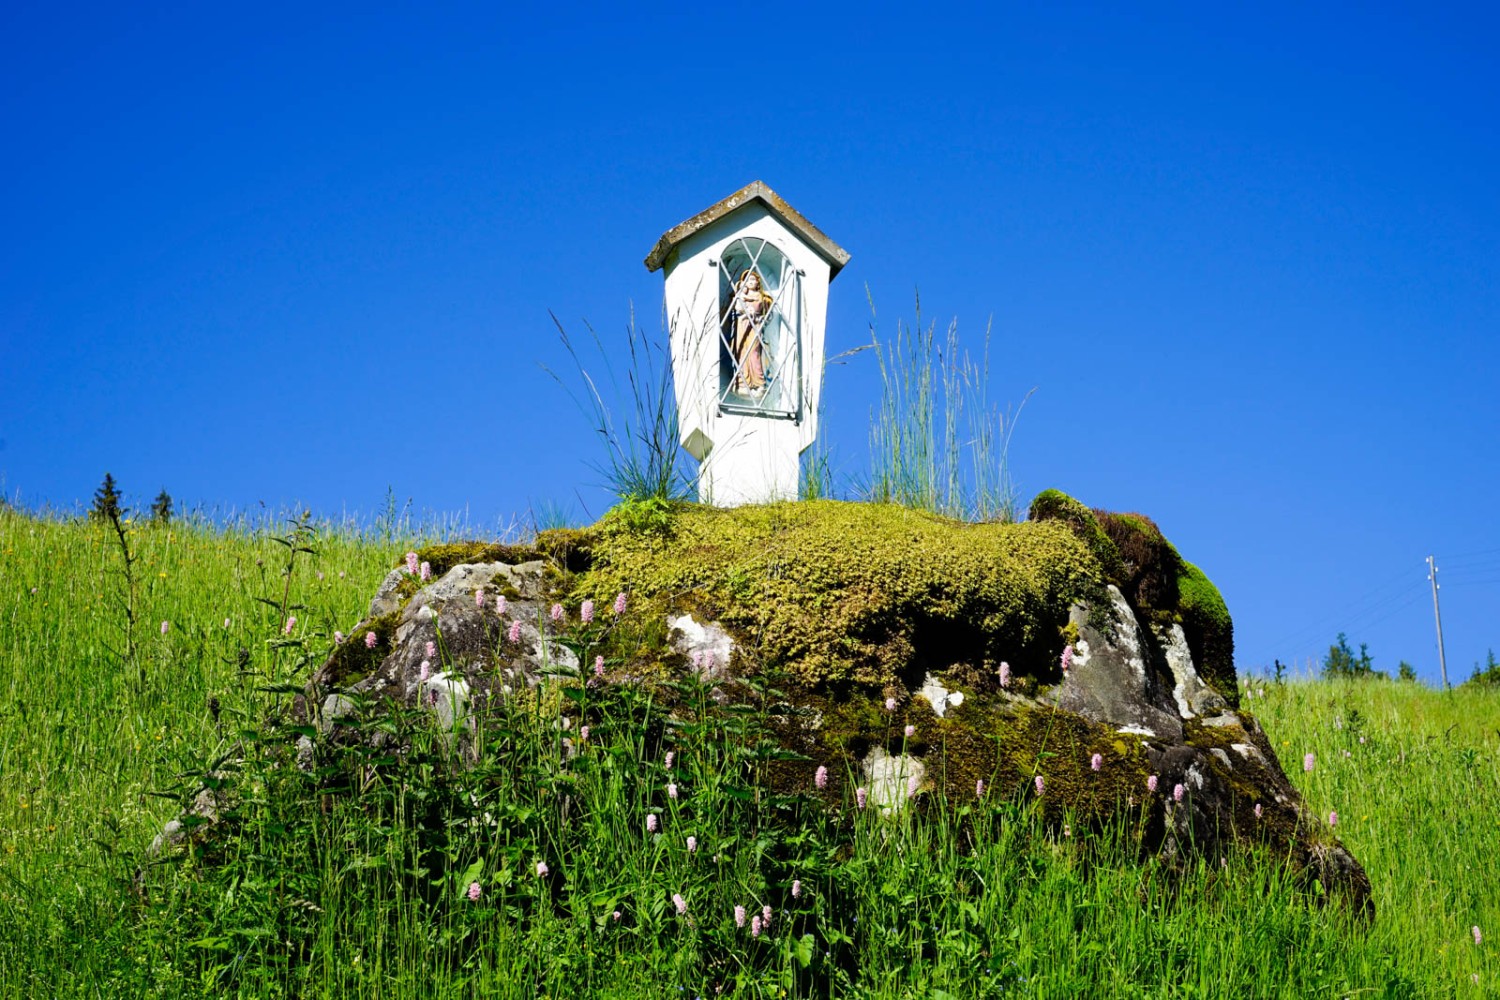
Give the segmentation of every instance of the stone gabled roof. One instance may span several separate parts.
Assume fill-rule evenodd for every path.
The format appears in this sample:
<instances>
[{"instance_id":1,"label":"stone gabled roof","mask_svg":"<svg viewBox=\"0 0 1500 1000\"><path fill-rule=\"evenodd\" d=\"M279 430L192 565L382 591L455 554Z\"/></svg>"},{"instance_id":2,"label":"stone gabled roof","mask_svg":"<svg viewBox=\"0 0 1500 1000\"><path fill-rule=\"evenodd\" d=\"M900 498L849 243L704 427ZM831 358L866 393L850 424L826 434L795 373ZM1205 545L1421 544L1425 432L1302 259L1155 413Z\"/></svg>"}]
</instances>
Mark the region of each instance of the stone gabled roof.
<instances>
[{"instance_id":1,"label":"stone gabled roof","mask_svg":"<svg viewBox=\"0 0 1500 1000\"><path fill-rule=\"evenodd\" d=\"M839 246L760 180L755 181L679 224L663 234L643 261L650 272L662 268L675 247L688 237L757 199L830 264L830 279L835 276L850 259L849 253Z\"/></svg>"}]
</instances>

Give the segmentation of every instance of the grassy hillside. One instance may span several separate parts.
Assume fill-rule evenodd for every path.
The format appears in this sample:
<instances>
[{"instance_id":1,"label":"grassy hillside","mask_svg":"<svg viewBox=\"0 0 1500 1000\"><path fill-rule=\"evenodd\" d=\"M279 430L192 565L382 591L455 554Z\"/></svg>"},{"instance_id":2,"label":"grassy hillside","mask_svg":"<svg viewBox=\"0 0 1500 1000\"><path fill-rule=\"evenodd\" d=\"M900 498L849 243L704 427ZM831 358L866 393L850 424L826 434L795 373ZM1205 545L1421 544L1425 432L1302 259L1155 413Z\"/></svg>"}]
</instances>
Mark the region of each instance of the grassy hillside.
<instances>
[{"instance_id":1,"label":"grassy hillside","mask_svg":"<svg viewBox=\"0 0 1500 1000\"><path fill-rule=\"evenodd\" d=\"M1309 900L1271 859L1237 855L1176 875L1134 855L1131 830L1047 830L1020 798L955 790L951 802L888 824L854 806L830 816L796 797L756 797L755 776L767 762L753 720L704 713L683 725L659 717L645 692L593 689L585 706L553 694L515 705L484 737L492 752L478 774L450 767L437 734L413 733L409 762L362 761L366 798L359 807L321 794L273 756L236 779L246 796L231 837L213 851L152 864L144 848L212 766L231 767L274 704L360 616L371 592L408 545L336 532L320 535L284 576L289 550L264 532L139 526L129 538L138 555L134 661L125 664L123 583L115 540L103 525L40 520L0 511L0 996L491 996L680 995L1242 997L1496 995L1500 966L1470 930L1500 939L1500 899L1493 872L1500 835L1500 690L1439 691L1388 682L1245 684L1245 707L1259 715L1312 809L1338 813L1338 832L1369 871L1380 916L1370 928ZM558 720L583 714L594 732L563 750ZM735 907L774 909L769 930L737 926Z\"/></svg>"}]
</instances>

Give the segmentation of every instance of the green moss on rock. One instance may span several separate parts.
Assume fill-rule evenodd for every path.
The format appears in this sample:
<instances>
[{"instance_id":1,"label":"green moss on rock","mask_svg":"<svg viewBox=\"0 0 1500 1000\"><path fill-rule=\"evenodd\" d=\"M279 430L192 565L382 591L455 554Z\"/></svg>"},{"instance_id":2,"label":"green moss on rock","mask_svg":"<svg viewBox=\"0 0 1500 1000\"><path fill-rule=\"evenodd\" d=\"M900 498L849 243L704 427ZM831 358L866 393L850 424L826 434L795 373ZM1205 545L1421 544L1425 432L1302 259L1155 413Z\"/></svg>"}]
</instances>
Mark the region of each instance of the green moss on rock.
<instances>
[{"instance_id":1,"label":"green moss on rock","mask_svg":"<svg viewBox=\"0 0 1500 1000\"><path fill-rule=\"evenodd\" d=\"M1181 623L1196 668L1201 678L1236 708L1239 702L1236 672L1234 667L1232 619L1219 591L1197 567L1183 559L1152 519L1140 514L1096 511L1098 522L1113 541L1120 553L1123 571L1121 590L1142 618L1161 626Z\"/></svg>"},{"instance_id":2,"label":"green moss on rock","mask_svg":"<svg viewBox=\"0 0 1500 1000\"><path fill-rule=\"evenodd\" d=\"M336 645L321 672L325 683L340 687L352 685L375 671L390 652L401 617L400 611L394 611L370 620L359 627L340 644ZM374 647L366 646L366 635L374 633L376 640Z\"/></svg>"},{"instance_id":3,"label":"green moss on rock","mask_svg":"<svg viewBox=\"0 0 1500 1000\"><path fill-rule=\"evenodd\" d=\"M1159 623L1174 621L1178 602L1177 580L1181 560L1153 520L1143 515L1132 513L1113 513L1100 510L1095 512L1102 530L1110 537L1120 555L1122 572L1119 582L1122 591L1135 609Z\"/></svg>"},{"instance_id":4,"label":"green moss on rock","mask_svg":"<svg viewBox=\"0 0 1500 1000\"><path fill-rule=\"evenodd\" d=\"M1181 622L1195 665L1204 680L1236 707L1240 704L1234 660L1233 623L1221 594L1211 581L1194 565L1179 559L1181 567L1177 581Z\"/></svg>"},{"instance_id":5,"label":"green moss on rock","mask_svg":"<svg viewBox=\"0 0 1500 1000\"><path fill-rule=\"evenodd\" d=\"M674 513L671 532L633 530L607 519L581 542L591 553L591 567L577 579L575 592L604 602L622 589L659 610L691 610L734 630L761 663L784 669L805 685L849 681L872 685L919 680L923 672L963 663L989 668L1006 658L1019 671L1046 669L1071 603L1097 597L1104 579L1097 559L1067 526L1049 520L1016 524L966 524L894 505L811 501L725 509L691 506Z\"/></svg>"},{"instance_id":6,"label":"green moss on rock","mask_svg":"<svg viewBox=\"0 0 1500 1000\"><path fill-rule=\"evenodd\" d=\"M1094 511L1062 491L1047 488L1033 499L1028 516L1031 522L1054 521L1067 525L1088 547L1098 561L1106 578L1112 582L1119 582L1121 571L1120 554L1114 542L1103 529Z\"/></svg>"},{"instance_id":7,"label":"green moss on rock","mask_svg":"<svg viewBox=\"0 0 1500 1000\"><path fill-rule=\"evenodd\" d=\"M544 557L544 553L535 545L523 545L468 541L431 545L418 550L418 559L429 563L434 577L440 577L456 566L467 564L502 562L514 565Z\"/></svg>"}]
</instances>

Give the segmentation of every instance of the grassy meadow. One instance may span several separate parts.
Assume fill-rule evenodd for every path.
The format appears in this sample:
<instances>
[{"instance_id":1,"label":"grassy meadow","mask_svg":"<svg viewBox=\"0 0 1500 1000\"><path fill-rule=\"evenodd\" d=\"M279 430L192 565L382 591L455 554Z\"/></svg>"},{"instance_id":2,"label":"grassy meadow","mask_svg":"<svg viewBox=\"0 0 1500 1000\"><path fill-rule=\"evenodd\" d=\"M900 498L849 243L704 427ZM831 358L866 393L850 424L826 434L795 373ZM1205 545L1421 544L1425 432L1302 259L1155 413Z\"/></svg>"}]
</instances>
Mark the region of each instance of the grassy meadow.
<instances>
[{"instance_id":1,"label":"grassy meadow","mask_svg":"<svg viewBox=\"0 0 1500 1000\"><path fill-rule=\"evenodd\" d=\"M721 712L697 692L699 711L667 715L649 692L607 684L527 693L486 725L478 767L458 766L443 735L406 716L381 723L407 752L385 756L363 743L327 747L314 774L292 767L286 748L296 735L275 713L330 648L335 629L348 630L412 539L324 528L301 553L276 540L285 526L131 525L136 581L130 634L118 543L108 525L0 511L0 997L580 997L584 996L1061 997L1500 997L1500 874L1500 689L1436 690L1388 681L1251 681L1249 700L1312 810L1337 813L1337 832L1369 872L1379 916L1369 926L1320 901L1264 852L1249 850L1176 873L1137 852L1132 829L1044 829L1024 796L966 788L888 821L850 801L831 813L808 797L762 794L755 778L776 760L752 713ZM221 834L193 850L148 857L150 840L207 781L235 793Z\"/></svg>"}]
</instances>

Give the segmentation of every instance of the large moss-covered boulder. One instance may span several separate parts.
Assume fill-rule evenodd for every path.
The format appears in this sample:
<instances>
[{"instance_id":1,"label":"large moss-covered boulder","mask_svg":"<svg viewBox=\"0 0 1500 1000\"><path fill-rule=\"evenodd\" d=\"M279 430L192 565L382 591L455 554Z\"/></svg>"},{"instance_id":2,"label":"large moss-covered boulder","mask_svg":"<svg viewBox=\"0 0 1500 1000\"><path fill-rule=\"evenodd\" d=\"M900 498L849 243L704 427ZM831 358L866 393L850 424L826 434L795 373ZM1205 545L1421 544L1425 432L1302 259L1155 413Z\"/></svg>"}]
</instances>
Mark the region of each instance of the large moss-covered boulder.
<instances>
[{"instance_id":1,"label":"large moss-covered boulder","mask_svg":"<svg viewBox=\"0 0 1500 1000\"><path fill-rule=\"evenodd\" d=\"M790 755L770 768L770 780L789 789L811 790L819 767L827 768L825 794L837 802L860 786L875 807L896 812L938 795L1009 794L1032 797L1055 822L1086 827L1126 815L1167 855L1225 851L1239 841L1268 844L1366 909L1370 890L1362 870L1321 822L1306 812L1254 717L1236 709L1230 618L1216 589L1145 517L1095 511L1056 491L1046 492L1023 524L966 524L896 506L822 501L720 509L688 504L622 505L590 528L544 533L528 547L448 546L419 553L435 570L425 582L395 567L362 621L311 680L300 709L327 732L343 714L388 698L429 709L460 740L491 701L542 685L656 684L667 701L694 677L723 705L757 705Z\"/></svg>"}]
</instances>

